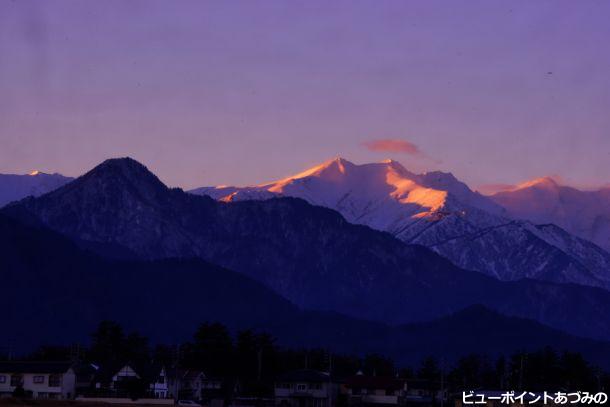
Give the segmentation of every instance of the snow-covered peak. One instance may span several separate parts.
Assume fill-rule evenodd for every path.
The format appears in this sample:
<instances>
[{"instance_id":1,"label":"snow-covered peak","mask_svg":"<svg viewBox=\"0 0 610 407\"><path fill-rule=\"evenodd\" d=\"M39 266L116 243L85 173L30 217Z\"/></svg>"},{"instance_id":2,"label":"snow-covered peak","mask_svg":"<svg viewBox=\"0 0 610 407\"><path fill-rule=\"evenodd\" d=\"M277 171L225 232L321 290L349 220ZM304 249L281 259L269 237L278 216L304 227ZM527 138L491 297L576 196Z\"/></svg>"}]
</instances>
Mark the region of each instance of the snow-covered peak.
<instances>
[{"instance_id":1,"label":"snow-covered peak","mask_svg":"<svg viewBox=\"0 0 610 407\"><path fill-rule=\"evenodd\" d=\"M310 168L294 175L269 183L260 184L257 186L280 185L284 185L299 179L314 177L328 180L329 181L339 182L349 178L360 177L368 178L374 174L385 173L395 173L408 178L415 179L417 176L409 171L397 161L391 159L387 159L380 162L364 164L359 165L341 157L337 157Z\"/></svg>"},{"instance_id":2,"label":"snow-covered peak","mask_svg":"<svg viewBox=\"0 0 610 407\"><path fill-rule=\"evenodd\" d=\"M388 168L391 168L396 171L402 173L407 173L411 174L401 163L395 160L391 159L384 159L386 160L382 160L379 164L383 164L387 165Z\"/></svg>"},{"instance_id":3,"label":"snow-covered peak","mask_svg":"<svg viewBox=\"0 0 610 407\"><path fill-rule=\"evenodd\" d=\"M418 179L419 183L428 187L449 192L453 194L465 195L473 193L468 186L454 177L452 173L447 173L439 171L433 171L431 172L425 172L419 175Z\"/></svg>"},{"instance_id":4,"label":"snow-covered peak","mask_svg":"<svg viewBox=\"0 0 610 407\"><path fill-rule=\"evenodd\" d=\"M418 175L418 180L421 185L437 190L445 191L450 195L454 197L462 203L469 206L484 210L496 215L504 215L505 210L486 197L478 193L473 191L464 183L460 181L450 172L432 171Z\"/></svg>"},{"instance_id":5,"label":"snow-covered peak","mask_svg":"<svg viewBox=\"0 0 610 407\"><path fill-rule=\"evenodd\" d=\"M349 222L367 225L372 228L389 232L404 242L424 245L437 252L464 268L479 271L503 280L517 280L525 277L610 287L610 278L607 273L610 256L600 248L569 235L560 229L510 219L505 209L489 198L473 191L450 173L436 171L419 174L412 173L397 162L391 160L359 165L339 157L279 181L248 187L222 187L204 188L190 192L207 195L223 201L248 200L262 200L279 196L301 197L312 204L328 207L341 213ZM543 179L533 184L544 187L528 187L515 191L535 198L525 200L541 204L540 213L548 215L551 204L544 196L553 196L550 179ZM596 223L595 230L608 230L610 216L601 216ZM539 222L537 218L534 223L558 223L554 222Z\"/></svg>"},{"instance_id":6,"label":"snow-covered peak","mask_svg":"<svg viewBox=\"0 0 610 407\"><path fill-rule=\"evenodd\" d=\"M9 174L0 174L0 208L10 202L19 200L29 196L39 196L56 189L71 181L72 178L63 176L57 173L49 174L36 170L23 175Z\"/></svg>"},{"instance_id":7,"label":"snow-covered peak","mask_svg":"<svg viewBox=\"0 0 610 407\"><path fill-rule=\"evenodd\" d=\"M494 201L505 208L513 218L528 220L538 224L555 224L578 236L594 242L607 250L610 250L610 195L603 189L596 191L584 191L571 187L561 185L551 177L544 177L525 182L510 190L497 193L489 197Z\"/></svg>"},{"instance_id":8,"label":"snow-covered peak","mask_svg":"<svg viewBox=\"0 0 610 407\"><path fill-rule=\"evenodd\" d=\"M274 196L289 196L302 198L313 204L325 206L338 210L349 220L356 223L363 223L373 227L385 230L399 230L402 224L431 216L436 219L439 213L457 212L462 213L472 208L481 209L498 215L504 210L488 199L473 191L449 173L433 172L418 174L411 172L395 160L385 160L381 162L362 164L355 164L343 158L338 157L291 176L273 182L247 187L211 187L194 190L193 193L208 195L216 199L226 201L258 199L267 199Z\"/></svg>"},{"instance_id":9,"label":"snow-covered peak","mask_svg":"<svg viewBox=\"0 0 610 407\"><path fill-rule=\"evenodd\" d=\"M23 176L26 177L36 178L43 179L58 179L67 178L62 175L58 173L48 173L38 170L33 170Z\"/></svg>"},{"instance_id":10,"label":"snow-covered peak","mask_svg":"<svg viewBox=\"0 0 610 407\"><path fill-rule=\"evenodd\" d=\"M312 177L316 177L330 181L338 181L344 178L355 166L354 164L343 158L337 157L299 173L271 183L264 184L260 184L259 187L265 187L271 185L279 192L282 187L296 180Z\"/></svg>"}]
</instances>

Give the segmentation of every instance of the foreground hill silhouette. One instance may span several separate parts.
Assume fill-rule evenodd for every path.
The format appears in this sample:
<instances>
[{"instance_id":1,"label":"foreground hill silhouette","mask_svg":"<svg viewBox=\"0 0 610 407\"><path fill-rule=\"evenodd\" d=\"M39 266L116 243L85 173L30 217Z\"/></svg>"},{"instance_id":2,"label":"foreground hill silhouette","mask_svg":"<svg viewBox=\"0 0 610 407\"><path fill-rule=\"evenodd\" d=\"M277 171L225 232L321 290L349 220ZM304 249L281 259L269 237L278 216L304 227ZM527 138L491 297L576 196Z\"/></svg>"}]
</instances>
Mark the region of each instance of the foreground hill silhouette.
<instances>
[{"instance_id":1,"label":"foreground hill silhouette","mask_svg":"<svg viewBox=\"0 0 610 407\"><path fill-rule=\"evenodd\" d=\"M386 323L400 323L429 320L479 303L501 313L533 319L558 329L593 338L610 338L610 293L604 290L567 284L557 284L526 280L503 283L479 273L461 269L424 247L407 245L386 233L349 223L335 211L311 205L300 199L287 198L226 203L168 188L141 164L129 158L108 160L69 184L39 198L29 198L5 208L3 212L22 221L44 225L102 253L130 253L139 259L198 258L244 274L264 284L299 307L314 310L327 310Z\"/></svg>"},{"instance_id":2,"label":"foreground hill silhouette","mask_svg":"<svg viewBox=\"0 0 610 407\"><path fill-rule=\"evenodd\" d=\"M220 321L234 330L252 328L269 332L277 337L281 345L297 347L327 347L336 352L363 354L373 352L388 355L402 365L417 363L424 355L436 355L450 361L469 353L505 354L521 350L535 350L547 346L581 353L590 360L603 364L610 359L610 343L575 337L525 319L505 317L482 306L476 306L433 321L393 327L380 323L351 318L330 312L301 310L269 289L245 276L207 263L199 259L142 261L107 260L79 248L68 239L44 228L28 226L0 215L0 278L8 289L0 298L0 309L9 310L0 316L0 323L7 328L2 338L17 351L28 351L41 344L67 344L86 341L100 320L109 319L118 321L129 330L138 330L156 342L176 343L187 339L198 324L205 321Z\"/></svg>"}]
</instances>

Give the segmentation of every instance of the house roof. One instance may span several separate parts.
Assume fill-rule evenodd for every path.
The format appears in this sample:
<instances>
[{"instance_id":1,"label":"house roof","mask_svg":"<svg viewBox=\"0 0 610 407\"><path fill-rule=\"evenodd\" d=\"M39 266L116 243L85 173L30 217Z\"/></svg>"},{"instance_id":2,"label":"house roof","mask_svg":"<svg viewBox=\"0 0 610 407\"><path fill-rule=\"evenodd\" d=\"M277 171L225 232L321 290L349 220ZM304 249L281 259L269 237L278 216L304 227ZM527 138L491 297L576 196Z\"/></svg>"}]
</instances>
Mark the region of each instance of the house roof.
<instances>
[{"instance_id":1,"label":"house roof","mask_svg":"<svg viewBox=\"0 0 610 407\"><path fill-rule=\"evenodd\" d=\"M28 373L58 374L67 372L72 366L72 362L55 362L33 361L9 361L7 362L0 362L0 373L19 373L21 374Z\"/></svg>"},{"instance_id":2,"label":"house roof","mask_svg":"<svg viewBox=\"0 0 610 407\"><path fill-rule=\"evenodd\" d=\"M277 381L286 382L327 382L332 379L328 373L309 369L303 369L301 370L291 371L277 377Z\"/></svg>"},{"instance_id":3,"label":"house roof","mask_svg":"<svg viewBox=\"0 0 610 407\"><path fill-rule=\"evenodd\" d=\"M143 381L150 382L156 380L164 366L157 364L138 365L130 362L122 362L120 363L116 363L109 365L101 366L99 370L95 374L96 381L104 383L108 382L126 366L130 367Z\"/></svg>"},{"instance_id":4,"label":"house roof","mask_svg":"<svg viewBox=\"0 0 610 407\"><path fill-rule=\"evenodd\" d=\"M372 376L356 375L346 379L346 386L349 388L362 388L385 389L399 389L404 387L406 380L394 377Z\"/></svg>"},{"instance_id":5,"label":"house roof","mask_svg":"<svg viewBox=\"0 0 610 407\"><path fill-rule=\"evenodd\" d=\"M163 370L165 369L164 366L158 363L153 363L143 366L138 366L134 368L137 373L146 381L153 382L157 380Z\"/></svg>"},{"instance_id":6,"label":"house roof","mask_svg":"<svg viewBox=\"0 0 610 407\"><path fill-rule=\"evenodd\" d=\"M106 383L111 381L112 377L121 369L127 364L123 363L118 363L116 364L101 365L98 370L94 373L96 382Z\"/></svg>"}]
</instances>

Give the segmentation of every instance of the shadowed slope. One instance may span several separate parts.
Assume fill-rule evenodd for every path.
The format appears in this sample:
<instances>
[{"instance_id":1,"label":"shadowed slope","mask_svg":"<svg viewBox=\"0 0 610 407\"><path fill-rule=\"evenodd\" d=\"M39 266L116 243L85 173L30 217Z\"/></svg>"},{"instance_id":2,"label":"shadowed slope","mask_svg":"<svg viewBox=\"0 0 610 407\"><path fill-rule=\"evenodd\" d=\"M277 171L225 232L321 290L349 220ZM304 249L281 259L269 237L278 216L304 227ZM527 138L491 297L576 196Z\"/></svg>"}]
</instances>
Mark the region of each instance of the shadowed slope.
<instances>
[{"instance_id":1,"label":"shadowed slope","mask_svg":"<svg viewBox=\"0 0 610 407\"><path fill-rule=\"evenodd\" d=\"M529 281L502 283L481 274L460 269L428 249L406 245L388 234L349 223L335 211L311 205L300 199L289 198L225 203L167 188L142 165L130 159L108 160L69 185L39 198L25 200L4 210L6 214L25 220L37 219L45 225L78 240L100 245L124 246L144 259L197 257L245 274L265 284L300 307L319 310L331 310L358 317L393 323L427 320L478 303L508 314L532 318L557 328L593 337L610 338L610 324L606 317L610 311L610 294L602 290Z\"/></svg>"}]
</instances>

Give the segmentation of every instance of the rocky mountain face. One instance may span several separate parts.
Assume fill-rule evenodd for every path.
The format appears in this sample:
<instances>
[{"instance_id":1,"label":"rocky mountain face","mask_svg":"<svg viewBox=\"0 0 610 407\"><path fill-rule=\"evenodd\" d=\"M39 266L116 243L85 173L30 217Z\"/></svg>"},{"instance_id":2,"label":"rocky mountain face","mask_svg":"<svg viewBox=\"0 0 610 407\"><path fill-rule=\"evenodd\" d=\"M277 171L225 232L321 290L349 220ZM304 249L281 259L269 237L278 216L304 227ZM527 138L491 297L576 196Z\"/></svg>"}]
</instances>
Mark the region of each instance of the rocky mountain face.
<instances>
[{"instance_id":1,"label":"rocky mountain face","mask_svg":"<svg viewBox=\"0 0 610 407\"><path fill-rule=\"evenodd\" d=\"M327 207L338 211L350 222L369 226L375 229L388 232L404 242L426 246L463 268L478 271L501 280L514 280L529 278L563 283L568 282L610 289L610 253L585 240L570 235L560 228L542 227L528 221L516 219L502 206L503 200L493 200L473 191L451 174L439 172L414 174L395 161L356 165L344 159L338 158L283 180L251 187L206 187L190 191L195 194L206 195L222 201L259 200L279 196L299 197L313 204Z\"/></svg>"},{"instance_id":2,"label":"rocky mountain face","mask_svg":"<svg viewBox=\"0 0 610 407\"><path fill-rule=\"evenodd\" d=\"M105 162L71 183L38 198L28 198L1 210L4 214L31 224L43 225L61 233L94 250L100 247L121 247L143 259L182 258L196 257L242 273L262 283L300 307L315 310L332 310L352 316L391 323L428 320L477 303L506 314L534 319L558 329L596 338L610 338L610 324L606 317L610 311L610 293L604 290L574 285L525 280L504 283L484 275L459 268L427 248L405 244L388 233L349 223L335 211L292 198L281 198L256 201L219 202L210 198L168 188L142 165L130 159L114 159Z\"/></svg>"},{"instance_id":3,"label":"rocky mountain face","mask_svg":"<svg viewBox=\"0 0 610 407\"><path fill-rule=\"evenodd\" d=\"M33 171L29 174L24 175L8 174L0 174L0 208L10 202L19 200L29 196L39 196L66 184L72 180L72 178L63 176L59 174L48 174L37 171Z\"/></svg>"},{"instance_id":4,"label":"rocky mountain face","mask_svg":"<svg viewBox=\"0 0 610 407\"><path fill-rule=\"evenodd\" d=\"M0 279L10 288L0 298L0 308L11 311L0 314L0 324L11 327L3 335L3 341L13 341L13 350L27 352L43 344L68 344L85 340L101 320L110 319L121 323L126 329L139 331L155 342L174 343L187 340L201 322L219 321L233 330L248 329L263 330L275 336L281 345L296 347L325 347L335 352L356 354L375 353L391 356L399 365L419 363L422 355L433 355L448 361L473 352L493 355L526 350L537 350L549 345L556 349L581 352L588 359L605 367L610 359L610 343L576 337L529 320L505 316L481 306L474 306L435 320L414 324L395 326L343 316L333 312L308 311L300 309L268 288L241 274L195 259L171 259L152 261L110 261L83 250L65 237L44 228L28 226L0 215Z\"/></svg>"},{"instance_id":5,"label":"rocky mountain face","mask_svg":"<svg viewBox=\"0 0 610 407\"><path fill-rule=\"evenodd\" d=\"M610 250L610 187L592 191L582 191L575 188L560 185L550 177L544 177L523 184L512 189L494 194L490 199L506 208L512 217L519 219L525 219L538 224L554 224L577 236L595 243L606 250Z\"/></svg>"}]
</instances>

